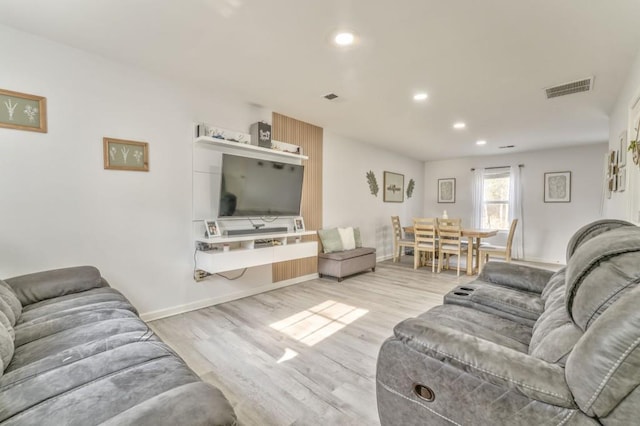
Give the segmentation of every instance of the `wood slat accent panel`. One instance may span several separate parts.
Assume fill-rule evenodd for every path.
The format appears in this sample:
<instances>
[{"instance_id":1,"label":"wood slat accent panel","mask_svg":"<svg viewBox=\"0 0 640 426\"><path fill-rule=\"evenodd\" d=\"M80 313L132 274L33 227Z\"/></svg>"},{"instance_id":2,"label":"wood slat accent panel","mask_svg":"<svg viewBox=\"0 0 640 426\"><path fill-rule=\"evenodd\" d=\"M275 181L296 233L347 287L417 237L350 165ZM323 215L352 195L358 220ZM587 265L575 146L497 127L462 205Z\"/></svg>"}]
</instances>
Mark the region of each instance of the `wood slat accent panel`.
<instances>
[{"instance_id":1,"label":"wood slat accent panel","mask_svg":"<svg viewBox=\"0 0 640 426\"><path fill-rule=\"evenodd\" d=\"M302 147L303 154L310 158L301 162L305 167L301 212L307 229L317 230L322 228L322 206L323 128L273 112L272 117L272 138L279 141L295 144ZM273 282L276 282L310 274L317 273L317 257L312 257L273 264L272 271ZM317 236L306 236L302 240L317 240Z\"/></svg>"}]
</instances>

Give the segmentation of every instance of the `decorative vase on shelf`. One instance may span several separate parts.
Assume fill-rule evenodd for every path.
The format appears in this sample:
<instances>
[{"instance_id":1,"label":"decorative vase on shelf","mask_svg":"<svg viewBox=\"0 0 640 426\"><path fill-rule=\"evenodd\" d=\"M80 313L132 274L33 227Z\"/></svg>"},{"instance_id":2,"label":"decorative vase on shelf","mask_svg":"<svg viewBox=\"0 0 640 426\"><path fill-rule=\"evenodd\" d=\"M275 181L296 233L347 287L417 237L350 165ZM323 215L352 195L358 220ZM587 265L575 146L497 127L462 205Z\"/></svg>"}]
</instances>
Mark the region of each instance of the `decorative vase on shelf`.
<instances>
[{"instance_id":1,"label":"decorative vase on shelf","mask_svg":"<svg viewBox=\"0 0 640 426\"><path fill-rule=\"evenodd\" d=\"M443 213L442 218L444 219L448 219L448 214L446 210L444 210Z\"/></svg>"}]
</instances>

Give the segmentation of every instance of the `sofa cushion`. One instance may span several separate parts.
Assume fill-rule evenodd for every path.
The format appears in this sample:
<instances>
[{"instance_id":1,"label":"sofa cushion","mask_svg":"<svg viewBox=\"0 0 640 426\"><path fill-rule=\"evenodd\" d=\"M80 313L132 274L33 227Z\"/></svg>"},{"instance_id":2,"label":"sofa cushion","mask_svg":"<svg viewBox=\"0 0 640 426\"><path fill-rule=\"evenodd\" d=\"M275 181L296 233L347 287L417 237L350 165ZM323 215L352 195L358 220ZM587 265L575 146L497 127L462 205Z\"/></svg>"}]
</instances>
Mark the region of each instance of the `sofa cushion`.
<instances>
[{"instance_id":1,"label":"sofa cushion","mask_svg":"<svg viewBox=\"0 0 640 426\"><path fill-rule=\"evenodd\" d=\"M565 308L565 291L564 286L565 270L563 269L555 274L543 293L545 304L544 311L534 326L531 341L529 345L529 354L533 356L544 360L550 363L557 363L564 366L567 358L573 348L583 333L570 319Z\"/></svg>"},{"instance_id":2,"label":"sofa cushion","mask_svg":"<svg viewBox=\"0 0 640 426\"><path fill-rule=\"evenodd\" d=\"M8 317L13 326L17 320L20 316L22 311L22 304L16 296L11 287L2 280L0 280L0 298L4 303L0 306L0 310ZM10 312L6 309L9 308Z\"/></svg>"},{"instance_id":3,"label":"sofa cushion","mask_svg":"<svg viewBox=\"0 0 640 426\"><path fill-rule=\"evenodd\" d=\"M528 352L528 343L531 337L531 328L527 326L489 313L458 305L439 305L418 316L418 318L460 331L473 336L510 348L524 353Z\"/></svg>"},{"instance_id":4,"label":"sofa cushion","mask_svg":"<svg viewBox=\"0 0 640 426\"><path fill-rule=\"evenodd\" d=\"M593 322L575 346L566 362L566 380L580 409L589 415L600 419L611 416L611 421L601 423L625 425L638 424L638 408L640 404L640 395L637 391L640 380L640 308L640 287L635 286L618 299ZM616 408L626 403L626 409Z\"/></svg>"},{"instance_id":5,"label":"sofa cushion","mask_svg":"<svg viewBox=\"0 0 640 426\"><path fill-rule=\"evenodd\" d=\"M321 241L324 254L325 253L330 253L344 250L343 249L342 242L337 228L330 228L332 229L318 230L318 235Z\"/></svg>"},{"instance_id":6,"label":"sofa cushion","mask_svg":"<svg viewBox=\"0 0 640 426\"><path fill-rule=\"evenodd\" d=\"M2 391L4 404L0 408L0 422L4 421L8 424L44 424L49 422L52 412L63 423L69 425L98 424L168 391L178 392L175 398L164 403L177 406L182 399L187 399L191 394L180 396L180 389L185 385L201 381L168 346L160 342L152 341L126 344L30 377L3 387ZM217 398L208 402L228 414L233 411L219 392ZM147 423L162 424L164 420L154 413L148 413ZM186 424L191 424L189 415L181 420ZM226 423L231 423L235 420L232 415Z\"/></svg>"},{"instance_id":7,"label":"sofa cushion","mask_svg":"<svg viewBox=\"0 0 640 426\"><path fill-rule=\"evenodd\" d=\"M12 371L61 352L78 346L88 342L99 341L123 333L133 332L151 333L147 325L138 318L126 316L110 319L92 323L77 327L64 330L21 345L16 347L13 359L7 370ZM16 340L20 339L19 332L16 332Z\"/></svg>"},{"instance_id":8,"label":"sofa cushion","mask_svg":"<svg viewBox=\"0 0 640 426\"><path fill-rule=\"evenodd\" d=\"M109 286L101 276L99 271L95 267L89 266L81 266L79 267L72 267L34 273L11 278L6 280L8 284L12 287L16 295L23 305L27 305L44 300L84 291L94 288Z\"/></svg>"},{"instance_id":9,"label":"sofa cushion","mask_svg":"<svg viewBox=\"0 0 640 426\"><path fill-rule=\"evenodd\" d=\"M574 233L567 245L566 254L566 261L569 262L569 260L580 245L594 237L611 230L626 226L633 226L633 224L625 221L613 219L603 219L601 220L595 221L584 226Z\"/></svg>"},{"instance_id":10,"label":"sofa cushion","mask_svg":"<svg viewBox=\"0 0 640 426\"><path fill-rule=\"evenodd\" d=\"M566 308L573 321L584 331L613 303L625 293L637 285L640 279L640 227L628 227L624 226L598 235L582 243L577 249L571 258L567 266L566 279Z\"/></svg>"},{"instance_id":11,"label":"sofa cushion","mask_svg":"<svg viewBox=\"0 0 640 426\"><path fill-rule=\"evenodd\" d=\"M329 259L338 261L342 261L362 256L376 252L375 248L362 247L351 250L346 250L337 252L327 253L320 253L318 256L325 259Z\"/></svg>"},{"instance_id":12,"label":"sofa cushion","mask_svg":"<svg viewBox=\"0 0 640 426\"><path fill-rule=\"evenodd\" d=\"M116 290L109 287L103 287L76 293L70 294L46 300L25 306L22 315L18 321L18 324L32 321L37 319L44 320L52 317L64 315L69 312L80 310L91 310L106 306L111 307L126 309L136 313L135 309L121 293Z\"/></svg>"},{"instance_id":13,"label":"sofa cushion","mask_svg":"<svg viewBox=\"0 0 640 426\"><path fill-rule=\"evenodd\" d=\"M14 353L14 342L8 331L4 326L0 325L0 372L4 371L10 363Z\"/></svg>"},{"instance_id":14,"label":"sofa cushion","mask_svg":"<svg viewBox=\"0 0 640 426\"><path fill-rule=\"evenodd\" d=\"M540 294L488 283L479 279L471 283L456 287L444 297L444 303L466 306L502 317L532 327L542 312L544 307Z\"/></svg>"},{"instance_id":15,"label":"sofa cushion","mask_svg":"<svg viewBox=\"0 0 640 426\"><path fill-rule=\"evenodd\" d=\"M4 327L8 332L12 339L13 340L15 340L15 333L14 329L6 315L0 310L0 327Z\"/></svg>"}]
</instances>

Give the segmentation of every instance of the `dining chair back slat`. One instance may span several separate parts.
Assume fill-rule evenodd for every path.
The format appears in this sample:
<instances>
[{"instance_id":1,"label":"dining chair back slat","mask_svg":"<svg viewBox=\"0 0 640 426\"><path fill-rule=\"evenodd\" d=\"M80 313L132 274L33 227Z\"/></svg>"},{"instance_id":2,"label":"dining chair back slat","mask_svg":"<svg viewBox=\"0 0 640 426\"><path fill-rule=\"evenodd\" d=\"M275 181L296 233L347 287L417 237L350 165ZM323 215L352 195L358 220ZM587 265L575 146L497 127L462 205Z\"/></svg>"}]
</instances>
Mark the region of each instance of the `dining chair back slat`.
<instances>
[{"instance_id":1,"label":"dining chair back slat","mask_svg":"<svg viewBox=\"0 0 640 426\"><path fill-rule=\"evenodd\" d=\"M437 219L438 253L439 260L438 265L438 272L441 272L442 266L446 258L446 265L449 266L449 257L453 255L458 255L457 266L457 275L460 276L460 268L462 253L466 253L469 248L467 244L462 241L462 219Z\"/></svg>"},{"instance_id":2,"label":"dining chair back slat","mask_svg":"<svg viewBox=\"0 0 640 426\"><path fill-rule=\"evenodd\" d=\"M391 216L393 237L393 246L394 244L393 253L393 262L399 262L403 246L413 248L414 244L414 239L402 238L402 229L400 221L399 216Z\"/></svg>"},{"instance_id":3,"label":"dining chair back slat","mask_svg":"<svg viewBox=\"0 0 640 426\"><path fill-rule=\"evenodd\" d=\"M437 248L437 226L435 218L414 218L413 225L415 242L414 249L414 269L417 269L422 259L421 253L431 254L432 266L432 272L435 272L435 267Z\"/></svg>"}]
</instances>

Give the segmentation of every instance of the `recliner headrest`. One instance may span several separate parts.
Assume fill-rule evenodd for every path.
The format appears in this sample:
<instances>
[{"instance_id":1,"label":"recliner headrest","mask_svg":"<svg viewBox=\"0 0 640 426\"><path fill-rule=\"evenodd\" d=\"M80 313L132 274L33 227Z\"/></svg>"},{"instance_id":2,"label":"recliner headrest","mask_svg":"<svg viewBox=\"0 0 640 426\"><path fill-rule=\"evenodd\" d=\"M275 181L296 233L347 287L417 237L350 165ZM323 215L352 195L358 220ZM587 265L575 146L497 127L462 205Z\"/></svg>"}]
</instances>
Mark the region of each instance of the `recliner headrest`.
<instances>
[{"instance_id":1,"label":"recliner headrest","mask_svg":"<svg viewBox=\"0 0 640 426\"><path fill-rule=\"evenodd\" d=\"M569 262L569 260L579 246L590 239L605 232L624 226L634 226L632 223L621 220L613 219L603 219L601 220L597 220L582 227L576 231L567 244L566 257L566 261Z\"/></svg>"},{"instance_id":2,"label":"recliner headrest","mask_svg":"<svg viewBox=\"0 0 640 426\"><path fill-rule=\"evenodd\" d=\"M640 227L632 226L625 226L602 233L580 243L568 262L566 277L566 306L569 316L577 326L584 331L614 302L624 293L640 282Z\"/></svg>"}]
</instances>

